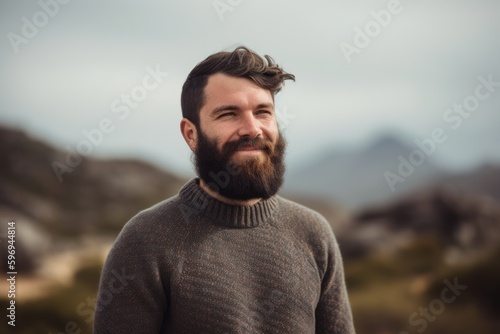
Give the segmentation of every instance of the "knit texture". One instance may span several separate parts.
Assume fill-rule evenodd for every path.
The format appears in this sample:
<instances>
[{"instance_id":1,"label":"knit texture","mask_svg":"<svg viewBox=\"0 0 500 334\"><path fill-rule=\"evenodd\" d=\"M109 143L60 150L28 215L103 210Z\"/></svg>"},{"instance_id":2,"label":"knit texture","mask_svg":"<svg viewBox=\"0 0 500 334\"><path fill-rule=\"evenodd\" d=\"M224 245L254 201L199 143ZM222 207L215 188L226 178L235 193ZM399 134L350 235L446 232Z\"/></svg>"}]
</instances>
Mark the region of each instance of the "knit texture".
<instances>
[{"instance_id":1,"label":"knit texture","mask_svg":"<svg viewBox=\"0 0 500 334\"><path fill-rule=\"evenodd\" d=\"M210 196L200 188L198 179L193 179L182 188L177 196L168 199L138 214L127 223L111 249L102 272L95 314L94 333L288 333L354 333L352 317L344 281L343 266L338 246L329 223L316 212L278 196L274 196L251 206L228 205Z\"/></svg>"}]
</instances>

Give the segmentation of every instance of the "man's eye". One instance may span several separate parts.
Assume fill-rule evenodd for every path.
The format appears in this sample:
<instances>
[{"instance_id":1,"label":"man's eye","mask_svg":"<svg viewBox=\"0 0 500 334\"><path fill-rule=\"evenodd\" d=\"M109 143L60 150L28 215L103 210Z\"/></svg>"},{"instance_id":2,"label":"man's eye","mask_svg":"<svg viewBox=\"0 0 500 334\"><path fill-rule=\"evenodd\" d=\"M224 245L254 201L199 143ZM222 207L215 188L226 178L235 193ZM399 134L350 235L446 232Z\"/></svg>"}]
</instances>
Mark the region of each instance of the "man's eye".
<instances>
[{"instance_id":1,"label":"man's eye","mask_svg":"<svg viewBox=\"0 0 500 334\"><path fill-rule=\"evenodd\" d=\"M271 115L271 112L268 110L260 110L256 112L258 113L256 114L267 114Z\"/></svg>"},{"instance_id":2,"label":"man's eye","mask_svg":"<svg viewBox=\"0 0 500 334\"><path fill-rule=\"evenodd\" d=\"M233 116L236 114L233 112L226 112L228 113L224 113L218 116L217 118L221 118L226 117Z\"/></svg>"}]
</instances>

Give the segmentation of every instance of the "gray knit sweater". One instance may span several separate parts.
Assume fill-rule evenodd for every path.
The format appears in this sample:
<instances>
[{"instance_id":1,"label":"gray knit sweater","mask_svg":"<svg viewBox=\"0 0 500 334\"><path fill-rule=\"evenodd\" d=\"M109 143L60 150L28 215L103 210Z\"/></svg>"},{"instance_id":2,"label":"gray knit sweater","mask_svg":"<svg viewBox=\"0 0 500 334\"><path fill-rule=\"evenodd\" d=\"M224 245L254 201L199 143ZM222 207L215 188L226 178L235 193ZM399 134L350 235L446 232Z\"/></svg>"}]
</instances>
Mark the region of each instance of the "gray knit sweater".
<instances>
[{"instance_id":1,"label":"gray knit sweater","mask_svg":"<svg viewBox=\"0 0 500 334\"><path fill-rule=\"evenodd\" d=\"M177 196L168 199L138 214L125 225L109 254L102 272L95 315L95 333L288 333L354 333L352 317L344 281L343 267L339 249L330 226L324 218L316 212L276 195L251 206L228 205L208 195L200 188L198 179L193 179L182 188Z\"/></svg>"}]
</instances>

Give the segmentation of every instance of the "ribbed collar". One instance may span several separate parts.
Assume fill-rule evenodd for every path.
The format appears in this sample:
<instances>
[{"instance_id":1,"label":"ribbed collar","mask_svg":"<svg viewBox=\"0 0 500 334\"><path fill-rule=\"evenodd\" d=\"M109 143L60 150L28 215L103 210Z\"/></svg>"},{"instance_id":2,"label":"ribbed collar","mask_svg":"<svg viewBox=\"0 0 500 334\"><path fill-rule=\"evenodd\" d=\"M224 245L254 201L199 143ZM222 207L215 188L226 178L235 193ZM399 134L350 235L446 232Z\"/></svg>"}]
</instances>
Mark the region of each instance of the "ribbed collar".
<instances>
[{"instance_id":1,"label":"ribbed collar","mask_svg":"<svg viewBox=\"0 0 500 334\"><path fill-rule=\"evenodd\" d=\"M278 201L276 195L266 200L262 200L255 204L250 206L229 205L214 198L206 193L199 185L199 178L194 178L181 188L179 195L184 202L195 210L197 214L210 218L216 222L229 226L236 227L254 227L266 225L277 207Z\"/></svg>"}]
</instances>

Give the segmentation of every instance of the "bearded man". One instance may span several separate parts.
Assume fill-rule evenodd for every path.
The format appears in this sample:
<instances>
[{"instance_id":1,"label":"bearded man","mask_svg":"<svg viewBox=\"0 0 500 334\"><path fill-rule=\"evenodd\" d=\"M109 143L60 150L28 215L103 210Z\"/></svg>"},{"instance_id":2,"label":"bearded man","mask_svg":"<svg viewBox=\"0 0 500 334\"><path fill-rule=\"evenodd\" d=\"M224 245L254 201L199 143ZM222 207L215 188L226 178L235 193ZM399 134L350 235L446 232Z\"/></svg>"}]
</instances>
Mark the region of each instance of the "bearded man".
<instances>
[{"instance_id":1,"label":"bearded man","mask_svg":"<svg viewBox=\"0 0 500 334\"><path fill-rule=\"evenodd\" d=\"M138 214L125 225L109 254L102 272L95 314L95 333L332 333L353 334L354 330L351 311L345 285L342 261L337 243L329 223L318 213L281 197L277 193L283 183L285 142L277 123L274 99L286 80L296 78L279 67L270 56L261 57L246 47L239 47L231 52L219 52L208 57L193 69L184 83L181 98L183 118L180 125L181 133L193 153L197 176L180 189L179 194Z\"/></svg>"}]
</instances>

